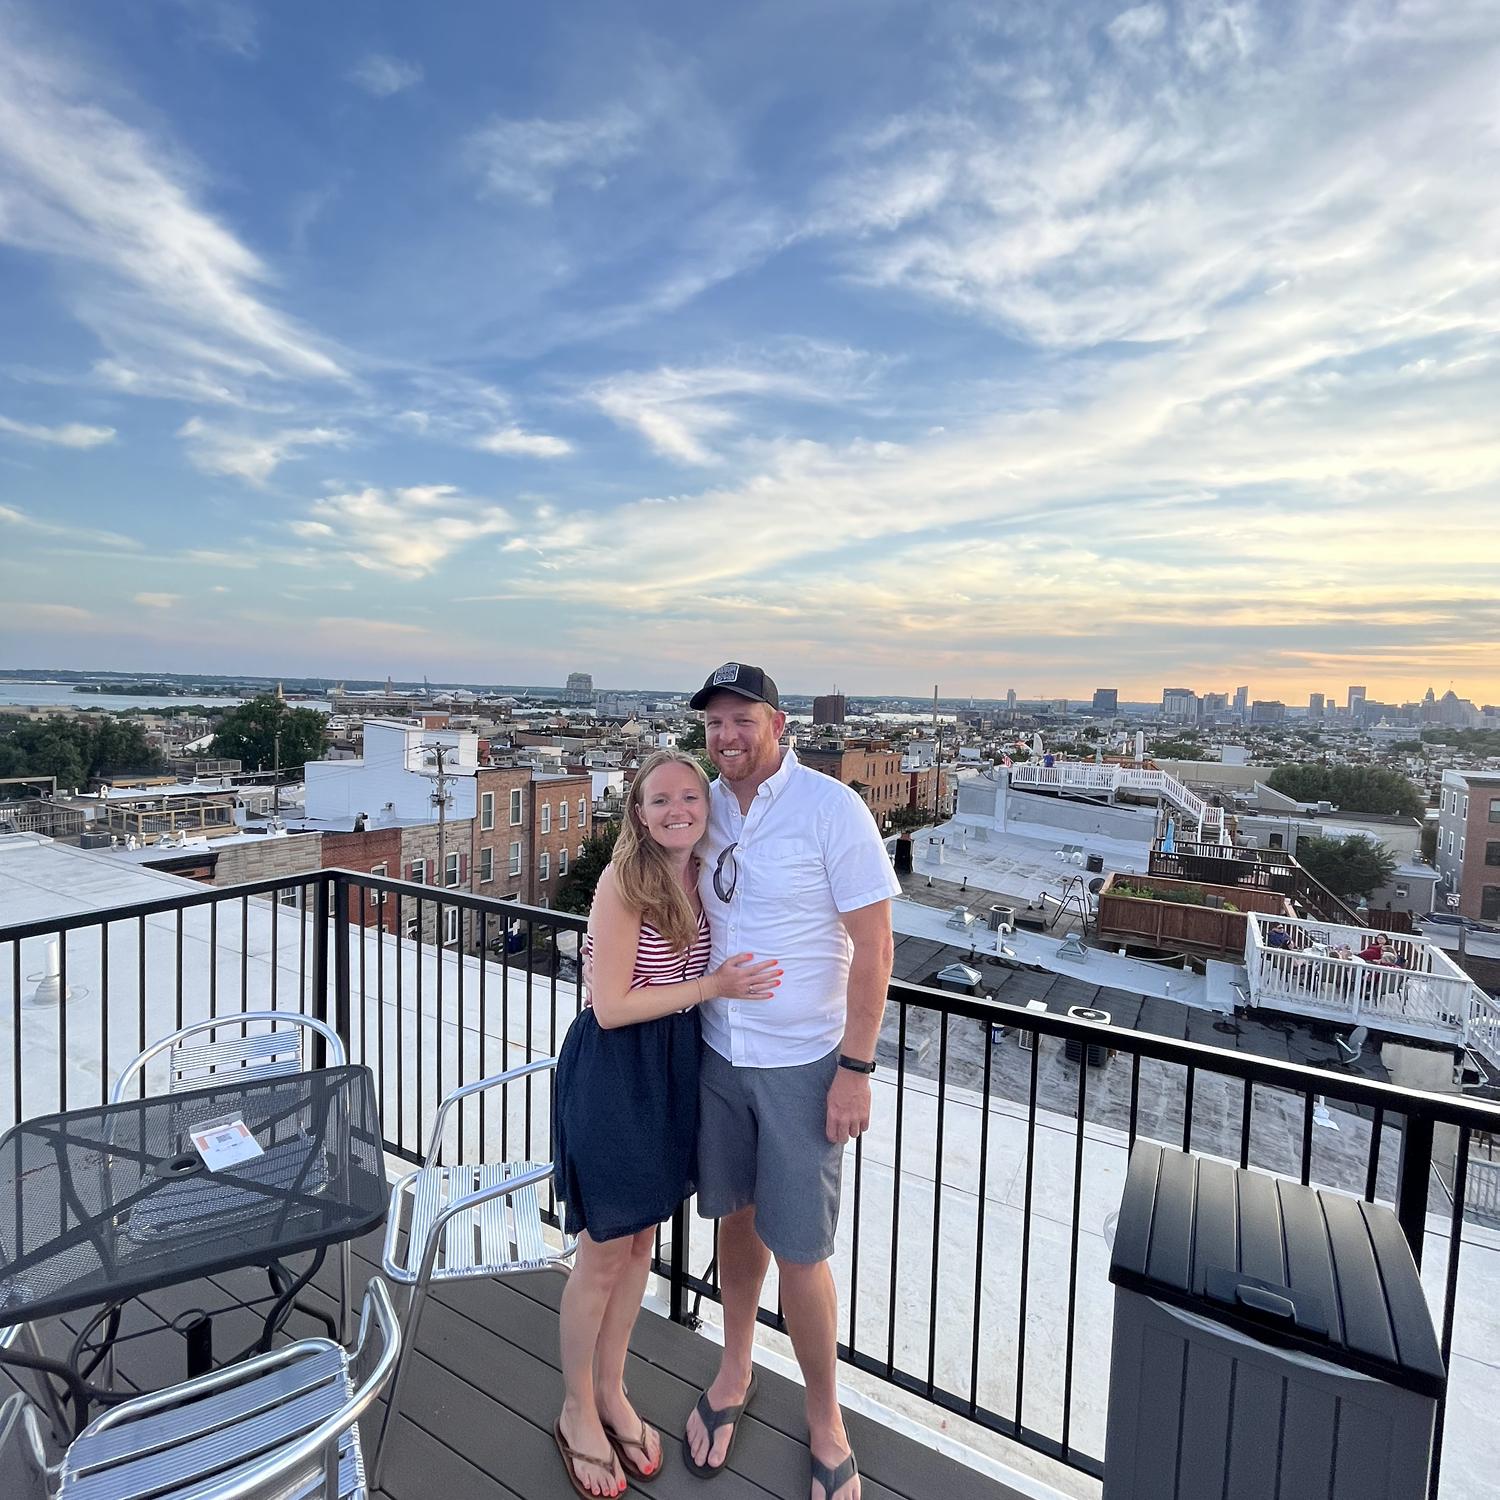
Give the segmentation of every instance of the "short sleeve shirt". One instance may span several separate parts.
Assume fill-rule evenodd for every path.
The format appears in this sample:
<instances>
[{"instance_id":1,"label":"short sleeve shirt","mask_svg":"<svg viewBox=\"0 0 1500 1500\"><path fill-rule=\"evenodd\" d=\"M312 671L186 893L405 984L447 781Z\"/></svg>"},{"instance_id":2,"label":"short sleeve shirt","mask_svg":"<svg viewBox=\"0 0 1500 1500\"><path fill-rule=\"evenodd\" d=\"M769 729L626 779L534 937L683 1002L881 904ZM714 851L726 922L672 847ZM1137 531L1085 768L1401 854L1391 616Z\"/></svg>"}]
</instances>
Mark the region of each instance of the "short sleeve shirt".
<instances>
[{"instance_id":1,"label":"short sleeve shirt","mask_svg":"<svg viewBox=\"0 0 1500 1500\"><path fill-rule=\"evenodd\" d=\"M901 890L873 816L855 791L834 779L804 767L788 749L777 772L760 785L749 812L742 816L736 796L720 778L711 788L709 829L701 848L700 896L713 933L711 968L741 951L779 960L785 974L771 1001L714 1000L698 1007L706 1043L734 1065L752 1067L796 1066L822 1058L840 1044L845 1026L851 943L840 916L897 895ZM716 894L713 877L723 852L733 843L734 892L727 903Z\"/></svg>"}]
</instances>

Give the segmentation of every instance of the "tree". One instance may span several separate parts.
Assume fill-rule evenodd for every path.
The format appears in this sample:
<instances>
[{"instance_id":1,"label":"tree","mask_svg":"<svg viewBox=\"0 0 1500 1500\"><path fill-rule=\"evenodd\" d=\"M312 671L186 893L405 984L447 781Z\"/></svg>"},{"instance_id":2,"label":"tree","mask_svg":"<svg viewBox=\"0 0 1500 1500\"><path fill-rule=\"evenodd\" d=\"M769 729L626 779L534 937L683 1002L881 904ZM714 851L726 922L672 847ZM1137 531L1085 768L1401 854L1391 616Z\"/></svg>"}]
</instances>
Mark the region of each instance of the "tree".
<instances>
[{"instance_id":1,"label":"tree","mask_svg":"<svg viewBox=\"0 0 1500 1500\"><path fill-rule=\"evenodd\" d=\"M321 758L324 746L323 733L325 715L310 709L288 709L282 700L268 694L255 698L226 714L220 722L210 750L212 757L239 759L248 770L268 771L278 762L275 741L278 724L280 729L279 765L284 770L300 770L306 761Z\"/></svg>"},{"instance_id":2,"label":"tree","mask_svg":"<svg viewBox=\"0 0 1500 1500\"><path fill-rule=\"evenodd\" d=\"M586 916L591 907L598 881L611 860L620 825L616 820L596 826L595 831L584 843L582 852L572 866L566 880L560 888L556 901L556 909Z\"/></svg>"},{"instance_id":3,"label":"tree","mask_svg":"<svg viewBox=\"0 0 1500 1500\"><path fill-rule=\"evenodd\" d=\"M140 724L112 717L53 716L5 721L0 729L0 776L55 776L61 788L81 789L93 778L119 772L160 773L165 767L164 758L148 744Z\"/></svg>"},{"instance_id":4,"label":"tree","mask_svg":"<svg viewBox=\"0 0 1500 1500\"><path fill-rule=\"evenodd\" d=\"M1438 839L1438 829L1436 823L1425 823L1421 831L1420 838L1420 851L1423 861L1429 864L1435 864L1436 860Z\"/></svg>"},{"instance_id":5,"label":"tree","mask_svg":"<svg viewBox=\"0 0 1500 1500\"><path fill-rule=\"evenodd\" d=\"M1363 835L1350 835L1343 838L1315 837L1298 841L1296 853L1297 861L1316 879L1335 895L1341 897L1368 897L1376 890L1390 882L1396 867L1395 857L1383 845Z\"/></svg>"},{"instance_id":6,"label":"tree","mask_svg":"<svg viewBox=\"0 0 1500 1500\"><path fill-rule=\"evenodd\" d=\"M1279 765L1266 780L1272 788L1300 801L1310 803L1327 800L1343 811L1394 814L1420 818L1425 810L1425 799L1415 785L1401 773L1387 768L1367 765L1334 765L1326 762Z\"/></svg>"},{"instance_id":7,"label":"tree","mask_svg":"<svg viewBox=\"0 0 1500 1500\"><path fill-rule=\"evenodd\" d=\"M1207 753L1200 742L1187 738L1178 738L1152 745L1151 754L1154 759L1160 759L1184 761L1204 761L1208 759Z\"/></svg>"},{"instance_id":8,"label":"tree","mask_svg":"<svg viewBox=\"0 0 1500 1500\"><path fill-rule=\"evenodd\" d=\"M704 724L695 720L678 738L678 748L688 752L706 748L706 734Z\"/></svg>"}]
</instances>

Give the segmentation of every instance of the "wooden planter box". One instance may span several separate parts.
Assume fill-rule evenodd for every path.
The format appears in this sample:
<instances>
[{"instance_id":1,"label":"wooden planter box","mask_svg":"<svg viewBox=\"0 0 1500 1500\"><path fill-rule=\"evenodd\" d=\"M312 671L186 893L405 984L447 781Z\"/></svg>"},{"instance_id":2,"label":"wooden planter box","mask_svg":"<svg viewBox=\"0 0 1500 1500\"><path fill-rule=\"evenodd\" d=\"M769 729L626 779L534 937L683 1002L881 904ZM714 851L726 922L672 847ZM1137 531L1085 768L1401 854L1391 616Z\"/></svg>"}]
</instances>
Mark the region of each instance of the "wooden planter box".
<instances>
[{"instance_id":1,"label":"wooden planter box","mask_svg":"<svg viewBox=\"0 0 1500 1500\"><path fill-rule=\"evenodd\" d=\"M1099 894L1098 936L1113 942L1219 957L1238 957L1244 954L1248 911L1293 918L1297 915L1285 897L1278 893L1235 885L1207 885L1153 876L1118 876L1112 874ZM1116 894L1113 889L1117 880L1124 885L1156 891L1162 900ZM1201 897L1217 897L1239 909L1234 912L1201 903Z\"/></svg>"}]
</instances>

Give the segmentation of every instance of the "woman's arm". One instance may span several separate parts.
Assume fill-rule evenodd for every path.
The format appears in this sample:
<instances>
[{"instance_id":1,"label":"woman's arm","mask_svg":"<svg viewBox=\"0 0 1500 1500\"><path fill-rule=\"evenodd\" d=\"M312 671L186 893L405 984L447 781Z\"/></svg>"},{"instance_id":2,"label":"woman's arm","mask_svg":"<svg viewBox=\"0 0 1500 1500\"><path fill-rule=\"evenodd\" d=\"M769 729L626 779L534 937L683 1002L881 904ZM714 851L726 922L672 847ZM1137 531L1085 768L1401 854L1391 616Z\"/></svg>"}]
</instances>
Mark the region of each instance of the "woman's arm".
<instances>
[{"instance_id":1,"label":"woman's arm","mask_svg":"<svg viewBox=\"0 0 1500 1500\"><path fill-rule=\"evenodd\" d=\"M597 887L589 923L593 956L591 997L596 1020L604 1030L656 1019L715 998L766 999L779 983L782 971L773 959L755 963L750 954L736 955L715 971L678 983L630 988L639 943L641 918L621 901L611 870L607 868Z\"/></svg>"}]
</instances>

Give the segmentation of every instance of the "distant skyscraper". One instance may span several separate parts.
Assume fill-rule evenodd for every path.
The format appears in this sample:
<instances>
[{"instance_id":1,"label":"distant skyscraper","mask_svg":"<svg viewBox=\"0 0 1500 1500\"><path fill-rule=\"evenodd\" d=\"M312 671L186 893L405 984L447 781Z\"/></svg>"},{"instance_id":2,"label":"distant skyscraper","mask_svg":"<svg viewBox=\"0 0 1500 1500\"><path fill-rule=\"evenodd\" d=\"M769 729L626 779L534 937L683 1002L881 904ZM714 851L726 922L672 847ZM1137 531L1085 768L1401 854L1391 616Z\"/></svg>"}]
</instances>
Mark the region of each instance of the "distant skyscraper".
<instances>
[{"instance_id":1,"label":"distant skyscraper","mask_svg":"<svg viewBox=\"0 0 1500 1500\"><path fill-rule=\"evenodd\" d=\"M1099 688L1094 691L1092 705L1093 712L1102 715L1115 716L1118 711L1118 690L1113 688Z\"/></svg>"},{"instance_id":2,"label":"distant skyscraper","mask_svg":"<svg viewBox=\"0 0 1500 1500\"><path fill-rule=\"evenodd\" d=\"M582 672L569 673L565 689L565 701L577 704L593 703L594 693L591 674Z\"/></svg>"},{"instance_id":3,"label":"distant skyscraper","mask_svg":"<svg viewBox=\"0 0 1500 1500\"><path fill-rule=\"evenodd\" d=\"M1234 694L1233 707L1236 714L1243 720L1248 715L1249 695L1248 685L1237 687Z\"/></svg>"},{"instance_id":4,"label":"distant skyscraper","mask_svg":"<svg viewBox=\"0 0 1500 1500\"><path fill-rule=\"evenodd\" d=\"M1285 718L1285 704L1279 700L1255 700L1250 709L1250 724L1255 725L1281 724Z\"/></svg>"},{"instance_id":5,"label":"distant skyscraper","mask_svg":"<svg viewBox=\"0 0 1500 1500\"><path fill-rule=\"evenodd\" d=\"M1308 718L1323 719L1325 709L1325 695L1320 692L1312 692L1309 697L1308 710Z\"/></svg>"},{"instance_id":6,"label":"distant skyscraper","mask_svg":"<svg viewBox=\"0 0 1500 1500\"><path fill-rule=\"evenodd\" d=\"M1367 694L1365 686L1358 686L1350 685L1347 691L1347 708L1351 716L1356 716L1366 699Z\"/></svg>"},{"instance_id":7,"label":"distant skyscraper","mask_svg":"<svg viewBox=\"0 0 1500 1500\"><path fill-rule=\"evenodd\" d=\"M1162 713L1165 718L1172 722L1193 723L1199 718L1200 705L1198 697L1194 690L1182 688L1164 688L1162 696Z\"/></svg>"},{"instance_id":8,"label":"distant skyscraper","mask_svg":"<svg viewBox=\"0 0 1500 1500\"><path fill-rule=\"evenodd\" d=\"M846 697L840 693L817 696L813 699L812 715L813 725L842 725L846 718Z\"/></svg>"},{"instance_id":9,"label":"distant skyscraper","mask_svg":"<svg viewBox=\"0 0 1500 1500\"><path fill-rule=\"evenodd\" d=\"M1006 704L1008 712L1013 715L1017 706L1017 692L1013 687L1007 690L1006 700Z\"/></svg>"}]
</instances>

